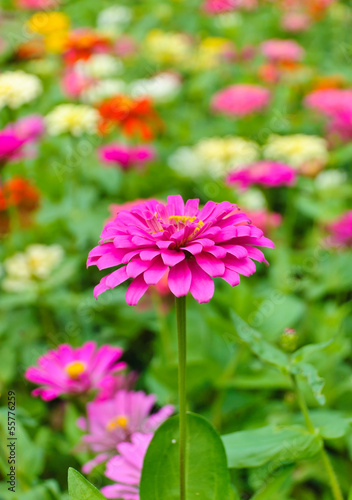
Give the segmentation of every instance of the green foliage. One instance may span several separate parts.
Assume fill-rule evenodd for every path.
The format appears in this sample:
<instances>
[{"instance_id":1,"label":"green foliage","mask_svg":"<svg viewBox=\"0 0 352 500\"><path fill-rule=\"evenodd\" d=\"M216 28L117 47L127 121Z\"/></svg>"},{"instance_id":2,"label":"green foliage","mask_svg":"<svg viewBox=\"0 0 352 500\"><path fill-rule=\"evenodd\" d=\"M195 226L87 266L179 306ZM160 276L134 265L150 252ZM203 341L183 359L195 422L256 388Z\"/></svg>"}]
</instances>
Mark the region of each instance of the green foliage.
<instances>
[{"instance_id":1,"label":"green foliage","mask_svg":"<svg viewBox=\"0 0 352 500\"><path fill-rule=\"evenodd\" d=\"M82 476L79 472L72 468L70 468L68 472L68 484L70 500L101 500L105 498L90 482Z\"/></svg>"},{"instance_id":2,"label":"green foliage","mask_svg":"<svg viewBox=\"0 0 352 500\"><path fill-rule=\"evenodd\" d=\"M207 421L199 415L188 413L187 418L186 466L188 471L186 482L187 499L192 500L199 498L206 500L222 500L230 495L230 485L225 452L220 437ZM156 432L147 452L144 462L140 490L141 500L161 500L167 498L171 500L177 500L179 496L179 417L173 417L165 422Z\"/></svg>"}]
</instances>

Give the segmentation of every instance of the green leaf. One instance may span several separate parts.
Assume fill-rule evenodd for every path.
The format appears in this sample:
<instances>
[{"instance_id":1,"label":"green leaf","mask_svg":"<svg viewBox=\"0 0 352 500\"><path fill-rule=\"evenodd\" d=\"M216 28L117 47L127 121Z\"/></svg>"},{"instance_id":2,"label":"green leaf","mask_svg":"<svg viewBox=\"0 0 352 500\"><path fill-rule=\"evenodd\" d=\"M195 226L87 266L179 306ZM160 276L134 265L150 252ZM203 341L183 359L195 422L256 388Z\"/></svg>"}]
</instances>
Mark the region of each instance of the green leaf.
<instances>
[{"instance_id":1,"label":"green leaf","mask_svg":"<svg viewBox=\"0 0 352 500\"><path fill-rule=\"evenodd\" d=\"M316 368L311 364L302 362L298 362L291 366L291 372L296 375L300 376L305 379L311 390L317 402L321 405L325 405L325 397L322 392L325 382L323 378L319 376Z\"/></svg>"},{"instance_id":2,"label":"green leaf","mask_svg":"<svg viewBox=\"0 0 352 500\"><path fill-rule=\"evenodd\" d=\"M265 484L250 500L288 500L290 491L292 487L293 481L292 472L292 468L288 468L274 474Z\"/></svg>"},{"instance_id":3,"label":"green leaf","mask_svg":"<svg viewBox=\"0 0 352 500\"><path fill-rule=\"evenodd\" d=\"M310 410L310 416L313 423L316 428L319 428L321 436L326 439L333 439L343 437L348 431L352 422L350 418L345 417L342 412L331 410L319 410Z\"/></svg>"},{"instance_id":4,"label":"green leaf","mask_svg":"<svg viewBox=\"0 0 352 500\"><path fill-rule=\"evenodd\" d=\"M313 344L309 344L302 347L295 352L292 356L292 361L294 362L298 362L304 360L304 359L312 354L315 354L316 352L320 352L325 350L332 345L336 338L332 338L328 340L329 341Z\"/></svg>"},{"instance_id":5,"label":"green leaf","mask_svg":"<svg viewBox=\"0 0 352 500\"><path fill-rule=\"evenodd\" d=\"M262 360L279 368L284 372L286 372L289 364L289 357L282 351L263 339L261 333L260 333L252 328L235 313L231 311L231 317L236 330L237 337L247 345L254 354Z\"/></svg>"},{"instance_id":6,"label":"green leaf","mask_svg":"<svg viewBox=\"0 0 352 500\"><path fill-rule=\"evenodd\" d=\"M222 436L230 468L239 468L256 467L271 461L277 462L277 466L283 463L296 461L314 456L321 449L321 439L316 435L309 433L305 428L298 426L293 426L285 428L276 428L272 426L267 426L262 428L237 432Z\"/></svg>"},{"instance_id":7,"label":"green leaf","mask_svg":"<svg viewBox=\"0 0 352 500\"><path fill-rule=\"evenodd\" d=\"M77 471L73 468L69 468L68 473L68 486L69 490L70 500L103 500L105 497L86 479Z\"/></svg>"},{"instance_id":8,"label":"green leaf","mask_svg":"<svg viewBox=\"0 0 352 500\"><path fill-rule=\"evenodd\" d=\"M229 497L230 491L230 484L225 451L220 437L207 420L197 414L187 413L187 441L186 464L187 475L186 482L187 500L223 500ZM140 500L179 500L179 417L177 416L166 421L156 432L147 452L144 462L140 487Z\"/></svg>"}]
</instances>

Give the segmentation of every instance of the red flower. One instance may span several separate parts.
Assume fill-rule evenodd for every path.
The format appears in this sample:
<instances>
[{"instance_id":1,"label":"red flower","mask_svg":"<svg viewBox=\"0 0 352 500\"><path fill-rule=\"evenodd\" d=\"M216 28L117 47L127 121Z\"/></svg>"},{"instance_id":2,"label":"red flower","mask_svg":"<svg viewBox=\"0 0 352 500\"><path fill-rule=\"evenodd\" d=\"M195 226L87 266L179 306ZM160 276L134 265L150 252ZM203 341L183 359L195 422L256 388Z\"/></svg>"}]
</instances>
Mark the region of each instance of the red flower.
<instances>
[{"instance_id":1,"label":"red flower","mask_svg":"<svg viewBox=\"0 0 352 500\"><path fill-rule=\"evenodd\" d=\"M10 225L9 211L13 209L17 210L20 222L22 226L28 226L31 222L30 217L31 213L39 206L39 190L25 179L17 177L4 182L4 183L0 188L0 234L4 234L9 231Z\"/></svg>"},{"instance_id":2,"label":"red flower","mask_svg":"<svg viewBox=\"0 0 352 500\"><path fill-rule=\"evenodd\" d=\"M71 32L66 43L66 50L64 54L64 59L67 64L73 64L79 60L88 60L92 54L108 52L112 47L111 40L106 36L95 32L88 28L81 28Z\"/></svg>"},{"instance_id":3,"label":"red flower","mask_svg":"<svg viewBox=\"0 0 352 500\"><path fill-rule=\"evenodd\" d=\"M115 125L120 126L123 132L128 136L138 136L145 140L152 140L156 131L160 130L162 126L162 122L159 116L153 107L150 99L146 98L141 98L133 99L124 95L119 95L106 100L99 106L98 110L102 119L100 126L101 133L105 133L111 125Z\"/></svg>"}]
</instances>

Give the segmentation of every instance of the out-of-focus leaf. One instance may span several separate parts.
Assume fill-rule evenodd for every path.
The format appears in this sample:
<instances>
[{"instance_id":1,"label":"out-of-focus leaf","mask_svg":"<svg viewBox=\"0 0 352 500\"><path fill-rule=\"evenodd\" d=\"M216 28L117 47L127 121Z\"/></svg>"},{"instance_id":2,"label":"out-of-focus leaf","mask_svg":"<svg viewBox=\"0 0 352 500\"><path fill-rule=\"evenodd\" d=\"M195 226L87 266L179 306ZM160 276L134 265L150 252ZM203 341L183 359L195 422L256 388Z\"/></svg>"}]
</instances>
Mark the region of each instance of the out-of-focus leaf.
<instances>
[{"instance_id":1,"label":"out-of-focus leaf","mask_svg":"<svg viewBox=\"0 0 352 500\"><path fill-rule=\"evenodd\" d=\"M230 484L224 447L219 436L210 424L203 417L190 413L187 416L187 444L186 465L188 472L186 483L187 500L224 500L230 496ZM140 487L140 500L179 500L179 418L176 416L166 421L156 432L147 452L144 462Z\"/></svg>"},{"instance_id":2,"label":"out-of-focus leaf","mask_svg":"<svg viewBox=\"0 0 352 500\"><path fill-rule=\"evenodd\" d=\"M332 338L325 342L318 343L314 344L309 344L298 349L292 356L292 361L297 362L302 361L311 354L313 354L317 352L323 351L330 347L333 343L335 339L336 338Z\"/></svg>"},{"instance_id":3,"label":"out-of-focus leaf","mask_svg":"<svg viewBox=\"0 0 352 500\"><path fill-rule=\"evenodd\" d=\"M314 456L321 449L321 440L319 436L309 433L305 428L298 426L294 426L283 428L276 428L272 426L267 426L262 428L252 430L240 431L222 436L230 468L239 468L256 467L272 461L276 462L277 466L289 462L293 462Z\"/></svg>"},{"instance_id":4,"label":"out-of-focus leaf","mask_svg":"<svg viewBox=\"0 0 352 500\"><path fill-rule=\"evenodd\" d=\"M263 339L260 333L252 328L235 313L231 311L231 317L236 330L237 337L249 347L253 353L257 355L260 359L277 367L284 372L287 372L289 361L288 356L282 351Z\"/></svg>"},{"instance_id":5,"label":"out-of-focus leaf","mask_svg":"<svg viewBox=\"0 0 352 500\"><path fill-rule=\"evenodd\" d=\"M299 376L305 379L311 390L317 402L321 405L325 405L325 397L322 392L325 382L323 378L319 376L316 368L312 364L301 362L291 365L291 373Z\"/></svg>"},{"instance_id":6,"label":"out-of-focus leaf","mask_svg":"<svg viewBox=\"0 0 352 500\"><path fill-rule=\"evenodd\" d=\"M266 483L250 500L290 500L289 492L293 484L292 470L293 469L289 468L279 472L275 471L275 474L268 478Z\"/></svg>"},{"instance_id":7,"label":"out-of-focus leaf","mask_svg":"<svg viewBox=\"0 0 352 500\"><path fill-rule=\"evenodd\" d=\"M320 433L324 438L329 439L339 438L344 436L348 431L352 423L352 419L345 417L343 413L338 411L330 410L310 410L310 416L315 427L320 429Z\"/></svg>"},{"instance_id":8,"label":"out-of-focus leaf","mask_svg":"<svg viewBox=\"0 0 352 500\"><path fill-rule=\"evenodd\" d=\"M77 471L73 468L69 468L68 475L68 486L69 490L70 500L103 500L105 497L86 479Z\"/></svg>"}]
</instances>

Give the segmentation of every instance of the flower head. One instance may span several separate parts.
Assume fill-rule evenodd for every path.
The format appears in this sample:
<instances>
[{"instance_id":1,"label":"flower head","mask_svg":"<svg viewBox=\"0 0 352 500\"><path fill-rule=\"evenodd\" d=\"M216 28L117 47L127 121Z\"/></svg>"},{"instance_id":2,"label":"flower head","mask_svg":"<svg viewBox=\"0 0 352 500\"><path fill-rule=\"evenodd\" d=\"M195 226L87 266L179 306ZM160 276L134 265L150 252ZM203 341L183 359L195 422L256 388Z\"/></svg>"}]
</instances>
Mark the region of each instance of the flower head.
<instances>
[{"instance_id":1,"label":"flower head","mask_svg":"<svg viewBox=\"0 0 352 500\"><path fill-rule=\"evenodd\" d=\"M352 210L348 210L343 214L336 220L332 223L328 225L328 230L330 234L328 241L329 245L335 247L352 247Z\"/></svg>"},{"instance_id":2,"label":"flower head","mask_svg":"<svg viewBox=\"0 0 352 500\"><path fill-rule=\"evenodd\" d=\"M107 345L97 348L96 343L91 341L78 348L74 348L67 344L60 345L57 350L48 351L47 353L38 359L38 366L28 368L25 375L28 380L41 386L33 391L33 395L40 396L43 400L48 401L65 394L79 394L86 393L91 390L96 390L101 388L106 377L125 368L126 364L124 362L118 361L121 357L123 352L121 348Z\"/></svg>"},{"instance_id":3,"label":"flower head","mask_svg":"<svg viewBox=\"0 0 352 500\"><path fill-rule=\"evenodd\" d=\"M229 171L233 167L253 162L258 158L259 153L259 149L257 144L249 140L234 136L235 137L215 137L203 139L192 147L184 147L180 148L173 153L169 159L169 163L171 167L183 176L198 178L203 175L215 177L221 177Z\"/></svg>"},{"instance_id":4,"label":"flower head","mask_svg":"<svg viewBox=\"0 0 352 500\"><path fill-rule=\"evenodd\" d=\"M273 243L263 236L262 231L251 225L246 215L235 205L228 202L217 203L210 201L201 209L198 208L199 200L188 200L185 204L181 196L169 196L166 204L153 200L142 203L127 211L120 211L112 222L107 223L102 232L100 244L90 252L87 265L96 265L100 269L121 266L101 280L100 284L95 287L95 297L107 290L115 287L132 277L132 281L126 293L126 300L129 305L136 305L150 285L156 285L169 269L168 285L172 293L178 297L187 295L189 291L198 302L207 302L212 298L214 291L213 277L221 277L233 286L239 285L239 274L248 276L254 273L256 269L253 259L266 263L263 253L252 245L274 247Z\"/></svg>"},{"instance_id":5,"label":"flower head","mask_svg":"<svg viewBox=\"0 0 352 500\"><path fill-rule=\"evenodd\" d=\"M104 163L111 166L112 165L118 166L124 170L128 170L134 167L142 167L153 160L155 157L155 152L153 148L147 145L142 145L130 146L122 144L112 144L101 147L98 151L99 158Z\"/></svg>"},{"instance_id":6,"label":"flower head","mask_svg":"<svg viewBox=\"0 0 352 500\"><path fill-rule=\"evenodd\" d=\"M85 133L92 134L96 132L99 118L98 112L93 108L87 105L69 104L61 104L54 108L45 118L49 135L59 135L63 133L70 133L75 136L80 136Z\"/></svg>"},{"instance_id":7,"label":"flower head","mask_svg":"<svg viewBox=\"0 0 352 500\"><path fill-rule=\"evenodd\" d=\"M63 249L58 245L54 245L48 246L40 244L33 244L28 246L24 252L15 254L4 261L5 277L2 282L2 286L4 290L12 292L20 292L35 287L39 283L49 278L54 269L60 264L63 258Z\"/></svg>"},{"instance_id":8,"label":"flower head","mask_svg":"<svg viewBox=\"0 0 352 500\"><path fill-rule=\"evenodd\" d=\"M258 184L261 186L269 187L290 186L296 181L296 173L294 169L284 163L280 163L273 161L266 161L264 160L244 166L230 173L227 178L227 182L230 186L234 184L239 186L242 189L246 189L254 184Z\"/></svg>"},{"instance_id":9,"label":"flower head","mask_svg":"<svg viewBox=\"0 0 352 500\"><path fill-rule=\"evenodd\" d=\"M140 97L142 96L151 98L156 102L161 103L168 102L174 98L179 91L181 84L180 76L176 73L170 72L162 72L148 79L142 79L132 82L130 86L130 91L133 97Z\"/></svg>"},{"instance_id":10,"label":"flower head","mask_svg":"<svg viewBox=\"0 0 352 500\"><path fill-rule=\"evenodd\" d=\"M98 54L105 53L111 50L112 46L112 43L109 37L104 34L97 32L90 28L79 28L70 32L67 39L65 47L64 59L67 64L73 64L80 60L87 60L94 54Z\"/></svg>"},{"instance_id":11,"label":"flower head","mask_svg":"<svg viewBox=\"0 0 352 500\"><path fill-rule=\"evenodd\" d=\"M42 91L42 84L38 77L34 75L26 73L20 69L15 71L8 71L0 74L0 109L5 106L8 106L9 108L16 109L25 104L35 99Z\"/></svg>"},{"instance_id":12,"label":"flower head","mask_svg":"<svg viewBox=\"0 0 352 500\"><path fill-rule=\"evenodd\" d=\"M216 93L213 97L211 103L211 107L214 112L216 112L235 117L243 117L262 110L268 105L270 98L270 94L269 90L258 85L246 84L235 84L237 85L232 85Z\"/></svg>"},{"instance_id":13,"label":"flower head","mask_svg":"<svg viewBox=\"0 0 352 500\"><path fill-rule=\"evenodd\" d=\"M137 433L132 436L130 443L121 443L117 445L118 454L109 460L106 465L105 476L115 482L115 484L103 487L101 491L105 497L114 499L119 498L126 500L140 500L139 489L144 459L149 445L153 436L152 433L145 434Z\"/></svg>"},{"instance_id":14,"label":"flower head","mask_svg":"<svg viewBox=\"0 0 352 500\"><path fill-rule=\"evenodd\" d=\"M116 451L116 447L119 443L130 441L133 435L137 432L147 433L154 432L161 424L165 420L174 412L173 406L169 405L164 407L156 413L150 414L156 402L156 397L153 395L148 395L141 391L137 392L124 390L119 390L112 399L104 401L93 401L87 405L87 419L80 419L80 425L82 429L86 430L87 434L83 436L83 440L89 447L93 451L100 454L93 461L86 463L83 469L86 472L90 471L92 467L101 461L104 461Z\"/></svg>"},{"instance_id":15,"label":"flower head","mask_svg":"<svg viewBox=\"0 0 352 500\"><path fill-rule=\"evenodd\" d=\"M260 161L255 163L245 166L234 171L228 175L227 182L230 186L234 184L245 190L251 185L256 184L266 187L290 186L296 181L296 173L294 169L287 164L270 161Z\"/></svg>"},{"instance_id":16,"label":"flower head","mask_svg":"<svg viewBox=\"0 0 352 500\"><path fill-rule=\"evenodd\" d=\"M0 234L6 234L10 228L10 210L16 209L21 226L25 227L31 224L31 216L34 210L38 207L40 195L38 189L27 180L20 177L13 177L3 183L0 187Z\"/></svg>"},{"instance_id":17,"label":"flower head","mask_svg":"<svg viewBox=\"0 0 352 500\"><path fill-rule=\"evenodd\" d=\"M264 156L268 159L288 163L294 167L300 169L310 162L316 162L324 167L328 159L327 143L325 139L313 135L295 134L293 135L282 136L274 135L270 136L268 142L264 148Z\"/></svg>"},{"instance_id":18,"label":"flower head","mask_svg":"<svg viewBox=\"0 0 352 500\"><path fill-rule=\"evenodd\" d=\"M272 39L266 41L261 44L261 52L269 61L277 63L288 62L297 62L301 60L304 56L305 51L297 42L293 40Z\"/></svg>"},{"instance_id":19,"label":"flower head","mask_svg":"<svg viewBox=\"0 0 352 500\"><path fill-rule=\"evenodd\" d=\"M0 165L10 161L18 160L24 157L31 157L33 150L28 146L37 140L44 132L44 121L42 117L38 115L30 115L8 125L7 127L0 131Z\"/></svg>"},{"instance_id":20,"label":"flower head","mask_svg":"<svg viewBox=\"0 0 352 500\"><path fill-rule=\"evenodd\" d=\"M161 128L162 123L158 115L154 109L151 101L147 98L139 98L133 99L128 96L122 95L118 95L104 101L98 108L101 118L101 125L100 127L103 133L113 124L120 126L124 133L128 136L139 136L146 140L150 140L154 137L154 133Z\"/></svg>"},{"instance_id":21,"label":"flower head","mask_svg":"<svg viewBox=\"0 0 352 500\"><path fill-rule=\"evenodd\" d=\"M156 61L161 64L182 65L188 62L191 52L191 43L190 38L185 34L179 33L166 32L156 29L149 32L145 40L145 49L148 57Z\"/></svg>"}]
</instances>

